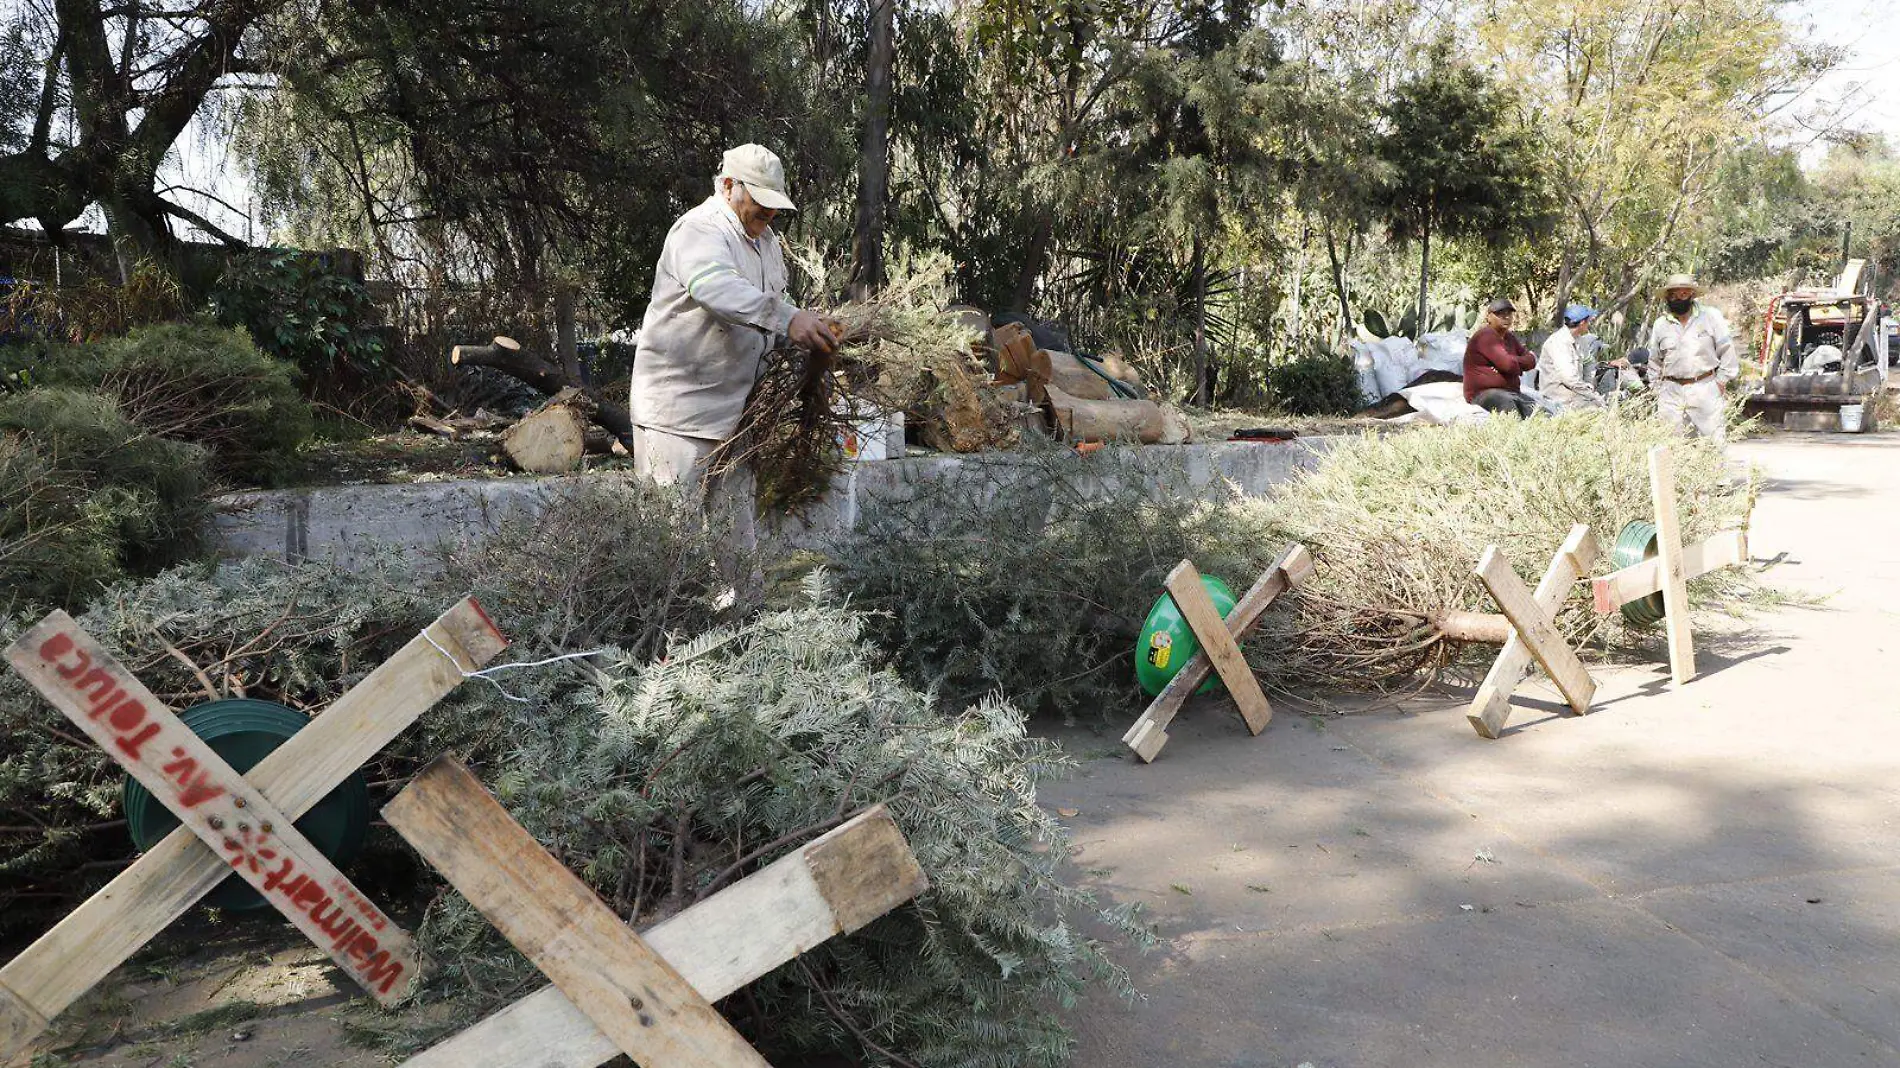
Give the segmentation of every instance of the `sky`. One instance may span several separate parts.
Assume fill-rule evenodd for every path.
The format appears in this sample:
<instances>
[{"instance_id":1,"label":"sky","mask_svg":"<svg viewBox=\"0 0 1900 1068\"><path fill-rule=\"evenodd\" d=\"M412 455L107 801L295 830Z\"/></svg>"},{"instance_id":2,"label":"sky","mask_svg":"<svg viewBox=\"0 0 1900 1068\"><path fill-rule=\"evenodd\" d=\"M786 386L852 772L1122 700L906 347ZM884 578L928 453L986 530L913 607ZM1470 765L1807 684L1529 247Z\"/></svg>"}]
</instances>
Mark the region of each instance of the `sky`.
<instances>
[{"instance_id":1,"label":"sky","mask_svg":"<svg viewBox=\"0 0 1900 1068\"><path fill-rule=\"evenodd\" d=\"M1844 126L1882 133L1900 145L1900 0L1786 0L1781 17L1811 39L1846 48L1844 63L1796 102L1793 112L1829 111L1826 105L1846 100L1848 107L1841 121ZM217 137L207 137L197 123L181 140L163 173L168 180L214 193L236 209L179 190L170 194L240 238L264 240L260 221L243 217L252 199L248 181L230 161ZM1787 136L1803 148L1803 160L1811 165L1827 150L1819 130L1795 128Z\"/></svg>"}]
</instances>

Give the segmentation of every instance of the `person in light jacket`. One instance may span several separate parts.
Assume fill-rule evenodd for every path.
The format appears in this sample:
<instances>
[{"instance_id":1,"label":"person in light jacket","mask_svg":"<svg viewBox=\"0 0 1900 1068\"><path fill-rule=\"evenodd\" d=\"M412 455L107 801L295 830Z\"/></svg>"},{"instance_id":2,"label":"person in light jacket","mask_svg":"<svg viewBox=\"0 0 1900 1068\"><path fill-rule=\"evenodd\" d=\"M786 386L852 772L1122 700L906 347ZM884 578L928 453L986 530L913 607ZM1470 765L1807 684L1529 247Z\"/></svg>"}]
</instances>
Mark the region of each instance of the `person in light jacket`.
<instances>
[{"instance_id":1,"label":"person in light jacket","mask_svg":"<svg viewBox=\"0 0 1900 1068\"><path fill-rule=\"evenodd\" d=\"M820 357L832 354L836 343L824 317L795 305L786 295L788 276L783 251L771 225L779 212L794 210L779 157L760 145L746 143L725 153L710 197L677 220L667 236L655 272L653 292L638 336L630 393L637 472L663 485L679 485L731 520L733 559L748 557L757 544L754 477L748 468L709 480L708 456L736 431L752 388L764 371L764 358L780 335ZM762 592L762 576L727 574L735 597L755 602Z\"/></svg>"},{"instance_id":2,"label":"person in light jacket","mask_svg":"<svg viewBox=\"0 0 1900 1068\"><path fill-rule=\"evenodd\" d=\"M1539 392L1568 411L1601 406L1605 401L1585 372L1585 363L1580 344L1589 333L1597 313L1587 305L1571 304L1564 310L1562 327L1551 334L1539 349Z\"/></svg>"},{"instance_id":3,"label":"person in light jacket","mask_svg":"<svg viewBox=\"0 0 1900 1068\"><path fill-rule=\"evenodd\" d=\"M1699 286L1690 275L1671 275L1663 285L1666 313L1654 322L1649 337L1650 358L1649 377L1657 396L1659 416L1668 424L1724 444L1726 436L1726 388L1739 374L1739 359L1725 319L1716 309L1698 303Z\"/></svg>"}]
</instances>

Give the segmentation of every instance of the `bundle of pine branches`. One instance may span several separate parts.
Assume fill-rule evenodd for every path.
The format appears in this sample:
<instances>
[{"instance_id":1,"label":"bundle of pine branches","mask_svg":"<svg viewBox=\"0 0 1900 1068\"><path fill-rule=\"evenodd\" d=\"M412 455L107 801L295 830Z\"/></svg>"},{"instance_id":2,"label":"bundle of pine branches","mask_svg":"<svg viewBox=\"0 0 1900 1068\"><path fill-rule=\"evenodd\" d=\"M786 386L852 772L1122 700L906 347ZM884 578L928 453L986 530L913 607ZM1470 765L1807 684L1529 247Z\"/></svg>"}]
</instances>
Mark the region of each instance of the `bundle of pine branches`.
<instances>
[{"instance_id":1,"label":"bundle of pine branches","mask_svg":"<svg viewBox=\"0 0 1900 1068\"><path fill-rule=\"evenodd\" d=\"M735 435L720 447L710 466L716 476L749 464L757 475L761 503L772 510L797 513L815 503L847 462L841 443L868 419L884 412L903 412L917 424L938 426L943 442L955 451L968 452L1014 444L1011 414L981 387L992 377L974 353L975 334L946 308L951 300L949 260L941 254L897 262L886 285L867 299L838 306L829 312L840 347L829 359L789 347L769 354L766 372L755 386Z\"/></svg>"},{"instance_id":2,"label":"bundle of pine branches","mask_svg":"<svg viewBox=\"0 0 1900 1068\"><path fill-rule=\"evenodd\" d=\"M1535 584L1573 525L1584 522L1606 550L1630 520L1654 520L1646 455L1655 444L1672 446L1683 538L1688 542L1745 524L1752 502L1752 487L1733 484L1720 451L1704 440L1680 438L1640 404L1546 418L1494 419L1476 425L1369 434L1332 449L1316 469L1299 476L1268 501L1252 506L1272 538L1302 541L1315 555L1319 568L1291 599L1298 611L1270 613L1250 648L1258 665L1281 690L1378 690L1426 681L1459 659L1464 646L1438 624L1450 613L1499 611L1472 571L1488 545L1499 546L1528 586ZM1597 616L1581 583L1566 601L1558 622L1574 641L1595 637L1608 646L1642 641L1617 615ZM1727 569L1691 583L1691 597L1704 603L1752 590L1757 581L1746 569ZM1598 575L1617 569L1606 551L1595 566Z\"/></svg>"}]
</instances>

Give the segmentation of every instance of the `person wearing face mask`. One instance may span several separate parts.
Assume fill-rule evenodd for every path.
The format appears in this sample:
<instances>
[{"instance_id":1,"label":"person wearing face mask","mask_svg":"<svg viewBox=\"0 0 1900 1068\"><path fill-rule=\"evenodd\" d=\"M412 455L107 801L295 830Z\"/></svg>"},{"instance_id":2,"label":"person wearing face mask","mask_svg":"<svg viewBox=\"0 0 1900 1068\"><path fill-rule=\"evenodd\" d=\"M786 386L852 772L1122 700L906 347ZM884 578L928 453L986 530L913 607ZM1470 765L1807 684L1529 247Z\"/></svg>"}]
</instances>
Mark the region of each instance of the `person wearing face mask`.
<instances>
[{"instance_id":1,"label":"person wearing face mask","mask_svg":"<svg viewBox=\"0 0 1900 1068\"><path fill-rule=\"evenodd\" d=\"M1726 441L1725 389L1739 374L1739 359L1726 321L1717 310L1701 305L1696 299L1700 288L1690 275L1678 274L1670 276L1663 285L1666 311L1652 326L1648 346L1652 352L1649 368L1650 381L1657 394L1659 417L1679 430L1690 430L1721 445Z\"/></svg>"},{"instance_id":2,"label":"person wearing face mask","mask_svg":"<svg viewBox=\"0 0 1900 1068\"><path fill-rule=\"evenodd\" d=\"M772 225L779 212L794 210L779 157L759 144L744 144L725 153L710 197L677 220L667 236L655 272L653 290L638 337L630 393L636 470L657 483L683 486L706 506L729 513L734 547L748 555L757 544L754 479L748 469L708 482L709 454L736 431L751 390L764 371L764 359L780 335L813 354L812 374L825 370L836 343L828 322L816 312L800 308L786 297L788 275L783 253ZM733 576L736 597L757 598L762 576Z\"/></svg>"},{"instance_id":3,"label":"person wearing face mask","mask_svg":"<svg viewBox=\"0 0 1900 1068\"><path fill-rule=\"evenodd\" d=\"M1492 412L1528 417L1536 408L1535 402L1521 391L1521 374L1537 365L1537 359L1511 331L1515 315L1514 304L1507 298L1500 298L1487 305L1484 318L1486 324L1473 333L1468 342L1463 363L1463 385L1466 401Z\"/></svg>"}]
</instances>

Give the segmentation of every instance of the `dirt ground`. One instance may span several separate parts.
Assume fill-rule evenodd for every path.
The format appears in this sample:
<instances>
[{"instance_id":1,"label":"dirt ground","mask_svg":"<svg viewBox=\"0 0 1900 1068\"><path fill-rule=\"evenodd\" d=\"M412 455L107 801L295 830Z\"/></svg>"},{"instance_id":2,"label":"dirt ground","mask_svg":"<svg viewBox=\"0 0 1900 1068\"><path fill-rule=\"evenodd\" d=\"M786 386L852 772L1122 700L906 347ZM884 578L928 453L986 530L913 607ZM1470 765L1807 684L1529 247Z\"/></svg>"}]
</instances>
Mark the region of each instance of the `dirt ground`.
<instances>
[{"instance_id":1,"label":"dirt ground","mask_svg":"<svg viewBox=\"0 0 1900 1068\"><path fill-rule=\"evenodd\" d=\"M1597 709L1587 718L1560 717L1554 691L1541 679L1525 684L1507 737L1485 742L1465 724L1459 691L1361 715L1306 715L1286 706L1263 736L1250 739L1218 697L1188 710L1155 765L1130 764L1110 733L1063 735L1084 773L1044 792L1077 832L1083 878L1114 902L1140 901L1164 941L1154 952L1127 960L1143 996L1134 1004L1091 998L1078 1013L1078 1067L1289 1068L1576 1066L1900 1065L1900 707L1887 654L1900 635L1900 434L1853 438L1792 435L1756 439L1732 450L1769 476L1750 535L1755 567L1810 601L1699 630L1700 678L1680 689L1670 686L1658 641L1653 664L1600 670ZM345 989L325 960L280 924L196 918L172 933L60 1020L32 1064L105 1068L249 1068L381 1065L393 1059L378 1041L387 1018Z\"/></svg>"}]
</instances>

